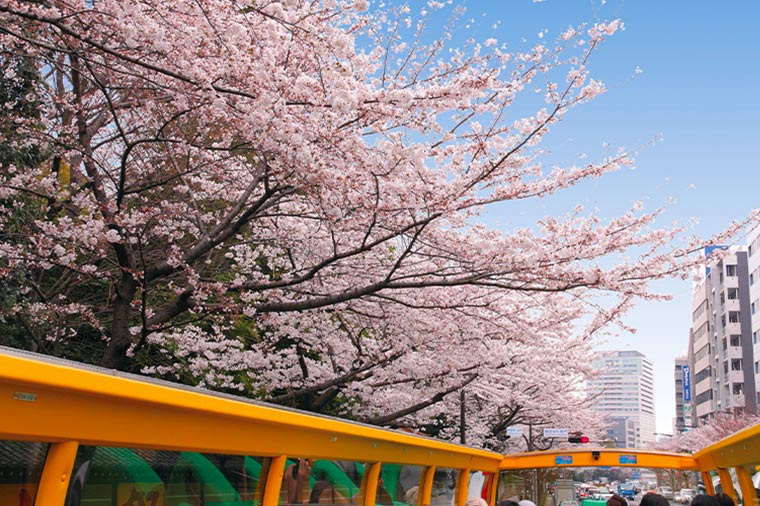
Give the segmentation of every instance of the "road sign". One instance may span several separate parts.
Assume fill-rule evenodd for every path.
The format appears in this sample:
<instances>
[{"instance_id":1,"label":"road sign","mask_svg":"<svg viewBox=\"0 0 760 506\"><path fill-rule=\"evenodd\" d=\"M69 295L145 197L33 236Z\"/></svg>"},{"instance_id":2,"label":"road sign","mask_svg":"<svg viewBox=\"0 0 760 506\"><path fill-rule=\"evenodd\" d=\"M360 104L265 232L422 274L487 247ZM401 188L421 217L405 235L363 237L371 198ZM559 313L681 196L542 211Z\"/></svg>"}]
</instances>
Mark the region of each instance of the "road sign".
<instances>
[{"instance_id":1,"label":"road sign","mask_svg":"<svg viewBox=\"0 0 760 506\"><path fill-rule=\"evenodd\" d=\"M571 465L572 463L572 455L559 455L555 456L555 465Z\"/></svg>"},{"instance_id":2,"label":"road sign","mask_svg":"<svg viewBox=\"0 0 760 506\"><path fill-rule=\"evenodd\" d=\"M569 429L565 428L543 428L543 434L544 438L567 438L569 434Z\"/></svg>"},{"instance_id":3,"label":"road sign","mask_svg":"<svg viewBox=\"0 0 760 506\"><path fill-rule=\"evenodd\" d=\"M513 427L507 427L507 432L506 430L507 435L512 437L515 436L522 436L523 434L523 428L519 426L515 426Z\"/></svg>"},{"instance_id":4,"label":"road sign","mask_svg":"<svg viewBox=\"0 0 760 506\"><path fill-rule=\"evenodd\" d=\"M637 464L637 455L620 455L619 458L619 464Z\"/></svg>"}]
</instances>

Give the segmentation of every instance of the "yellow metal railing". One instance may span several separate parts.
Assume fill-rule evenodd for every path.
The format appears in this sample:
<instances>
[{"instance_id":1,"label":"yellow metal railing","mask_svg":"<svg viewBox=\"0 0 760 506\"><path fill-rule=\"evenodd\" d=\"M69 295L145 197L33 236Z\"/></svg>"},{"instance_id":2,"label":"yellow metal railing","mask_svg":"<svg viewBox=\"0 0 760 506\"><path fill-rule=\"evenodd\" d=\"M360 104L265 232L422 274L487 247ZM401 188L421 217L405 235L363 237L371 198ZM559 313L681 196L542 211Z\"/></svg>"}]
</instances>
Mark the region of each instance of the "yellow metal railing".
<instances>
[{"instance_id":1,"label":"yellow metal railing","mask_svg":"<svg viewBox=\"0 0 760 506\"><path fill-rule=\"evenodd\" d=\"M503 458L500 454L400 432L275 407L193 389L172 387L161 382L145 381L135 377L75 366L61 361L41 359L5 351L0 356L0 440L52 442L37 490L37 504L63 505L78 446L101 446L271 457L262 506L275 506L279 498L286 457L356 461L369 464L368 474L376 477L367 481L361 495L366 506L374 503L379 467L373 463L390 463L423 466L431 478L434 468L481 471L494 476ZM430 484L430 479L423 482L418 504L429 504ZM459 478L459 487L467 488L467 479ZM466 498L460 494L456 496L460 506Z\"/></svg>"},{"instance_id":2,"label":"yellow metal railing","mask_svg":"<svg viewBox=\"0 0 760 506\"><path fill-rule=\"evenodd\" d=\"M165 383L5 350L0 350L0 441L32 441L50 444L35 491L36 505L63 505L75 468L75 460L82 447L136 448L150 451L201 452L266 458L267 466L261 477L263 491L257 504L268 506L282 505L281 490L290 458L344 460L364 463L364 473L353 505L374 506L384 464L401 464L421 467L416 506L430 505L436 469L456 470L453 505L461 506L467 501L470 472L482 471L486 476L485 494L491 504L495 504L498 473L522 469L610 466L700 471L708 492L712 492L712 473L719 475L723 491L749 506L758 506L753 477L760 463L760 425L741 431L693 455L632 449L578 448L504 455L405 433L285 409Z\"/></svg>"}]
</instances>

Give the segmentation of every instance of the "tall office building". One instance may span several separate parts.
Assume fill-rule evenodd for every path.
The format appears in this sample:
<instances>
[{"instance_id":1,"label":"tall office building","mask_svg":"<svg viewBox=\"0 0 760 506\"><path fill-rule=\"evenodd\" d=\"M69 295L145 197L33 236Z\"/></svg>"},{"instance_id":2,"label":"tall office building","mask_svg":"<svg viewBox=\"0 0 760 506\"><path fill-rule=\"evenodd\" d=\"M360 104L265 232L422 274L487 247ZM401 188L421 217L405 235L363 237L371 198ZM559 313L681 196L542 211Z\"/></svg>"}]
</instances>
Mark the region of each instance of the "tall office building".
<instances>
[{"instance_id":1,"label":"tall office building","mask_svg":"<svg viewBox=\"0 0 760 506\"><path fill-rule=\"evenodd\" d=\"M718 412L754 411L757 406L755 372L757 359L754 357L752 323L751 317L756 305L751 303L750 288L754 283L750 276L747 247L725 248L721 258L707 262L702 280L696 284L692 301L692 327L689 346L693 354L688 360L692 363L694 415L699 424L703 424Z\"/></svg>"},{"instance_id":2,"label":"tall office building","mask_svg":"<svg viewBox=\"0 0 760 506\"><path fill-rule=\"evenodd\" d=\"M750 314L751 326L751 337L753 349L753 361L751 365L754 375L754 382L756 390L755 397L755 406L760 405L760 395L757 391L760 387L760 345L758 345L758 338L760 335L760 226L749 233L748 238L748 257Z\"/></svg>"},{"instance_id":3,"label":"tall office building","mask_svg":"<svg viewBox=\"0 0 760 506\"><path fill-rule=\"evenodd\" d=\"M588 395L594 400L593 410L605 414L614 427L620 427L620 434L615 436L617 446L621 446L641 448L655 441L654 381L652 364L642 353L635 351L609 351L604 353L593 363L596 369L602 371L601 375L587 383ZM619 439L625 438L624 442Z\"/></svg>"}]
</instances>

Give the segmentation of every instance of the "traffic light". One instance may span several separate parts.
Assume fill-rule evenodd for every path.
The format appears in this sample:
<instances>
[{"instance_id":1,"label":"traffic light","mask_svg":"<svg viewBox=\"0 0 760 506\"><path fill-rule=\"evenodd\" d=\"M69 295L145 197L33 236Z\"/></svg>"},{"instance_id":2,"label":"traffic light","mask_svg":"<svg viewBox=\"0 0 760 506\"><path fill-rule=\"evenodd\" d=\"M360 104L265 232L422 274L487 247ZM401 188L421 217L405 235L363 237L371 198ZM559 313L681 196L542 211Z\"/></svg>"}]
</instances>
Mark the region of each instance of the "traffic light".
<instances>
[{"instance_id":1,"label":"traffic light","mask_svg":"<svg viewBox=\"0 0 760 506\"><path fill-rule=\"evenodd\" d=\"M568 436L568 442L573 443L589 443L590 439L586 436L580 435L572 435Z\"/></svg>"}]
</instances>

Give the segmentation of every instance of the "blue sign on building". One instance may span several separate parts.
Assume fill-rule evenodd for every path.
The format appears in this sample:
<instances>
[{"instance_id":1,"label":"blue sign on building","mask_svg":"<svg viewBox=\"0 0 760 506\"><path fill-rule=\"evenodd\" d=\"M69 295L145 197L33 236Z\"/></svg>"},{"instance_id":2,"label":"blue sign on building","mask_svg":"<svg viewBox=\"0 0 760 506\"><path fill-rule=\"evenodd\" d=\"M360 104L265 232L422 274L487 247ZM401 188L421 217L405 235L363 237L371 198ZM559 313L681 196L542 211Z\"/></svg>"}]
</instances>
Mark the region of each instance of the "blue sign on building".
<instances>
[{"instance_id":1,"label":"blue sign on building","mask_svg":"<svg viewBox=\"0 0 760 506\"><path fill-rule=\"evenodd\" d=\"M687 365L682 366L683 382L683 398L685 402L691 401L691 396L690 373L690 367Z\"/></svg>"}]
</instances>

